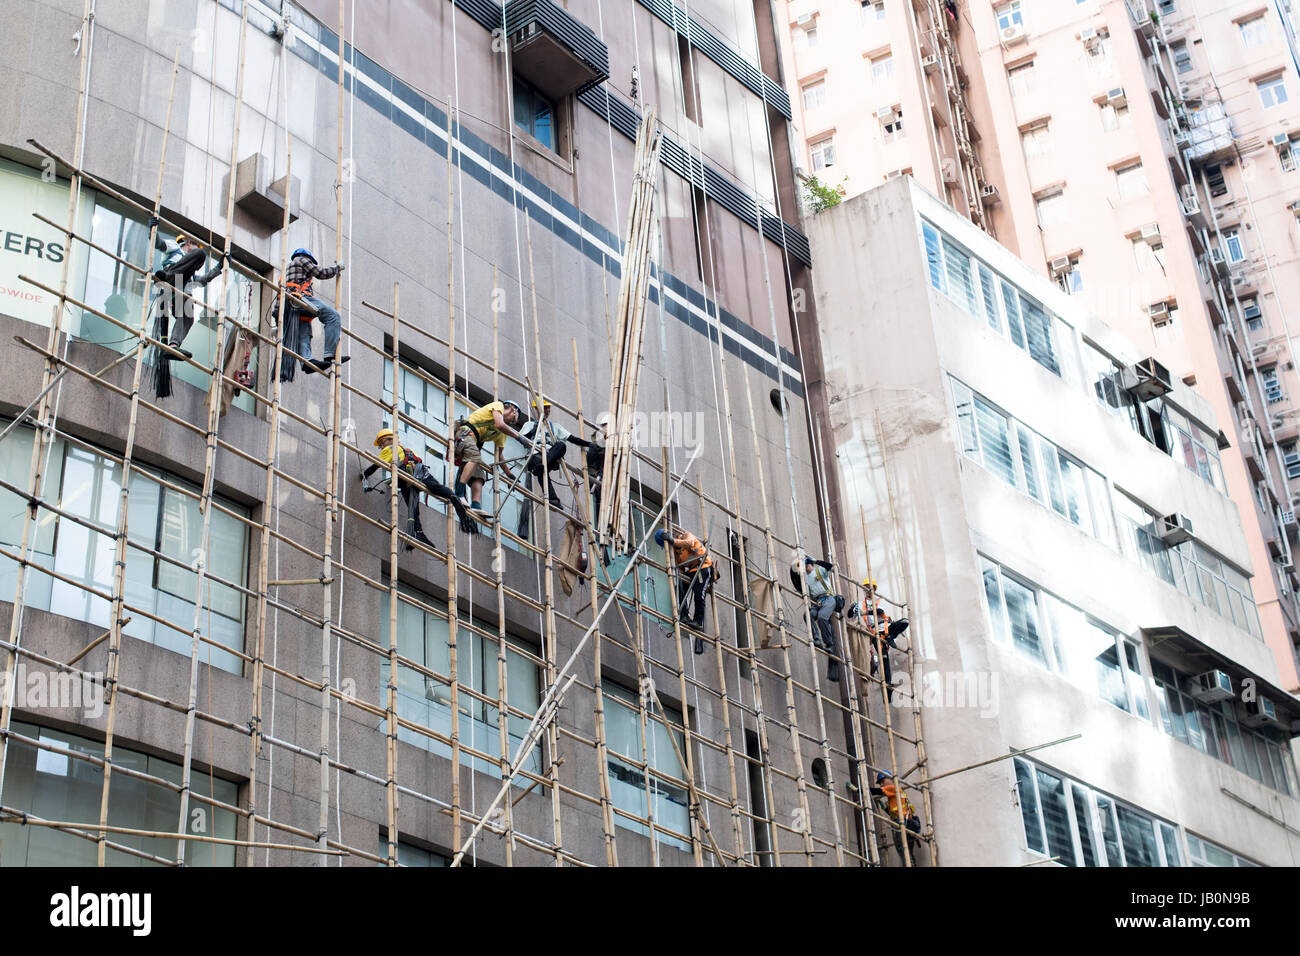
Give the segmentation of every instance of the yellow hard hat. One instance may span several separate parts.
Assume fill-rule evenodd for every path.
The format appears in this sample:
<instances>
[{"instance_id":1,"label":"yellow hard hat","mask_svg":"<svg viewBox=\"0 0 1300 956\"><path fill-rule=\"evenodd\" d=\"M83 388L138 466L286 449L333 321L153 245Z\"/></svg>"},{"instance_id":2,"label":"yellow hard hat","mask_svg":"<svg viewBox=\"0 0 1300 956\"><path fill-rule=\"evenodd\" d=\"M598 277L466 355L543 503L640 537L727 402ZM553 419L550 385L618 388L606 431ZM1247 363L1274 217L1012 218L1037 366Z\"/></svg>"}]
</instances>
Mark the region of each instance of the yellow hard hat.
<instances>
[{"instance_id":1,"label":"yellow hard hat","mask_svg":"<svg viewBox=\"0 0 1300 956\"><path fill-rule=\"evenodd\" d=\"M864 578L861 583L864 589L870 590L874 592L876 590L877 584L875 580L870 578Z\"/></svg>"},{"instance_id":2,"label":"yellow hard hat","mask_svg":"<svg viewBox=\"0 0 1300 956\"><path fill-rule=\"evenodd\" d=\"M374 441L374 446L378 448L385 437L395 439L395 432L391 429L386 428L380 430L377 434Z\"/></svg>"},{"instance_id":3,"label":"yellow hard hat","mask_svg":"<svg viewBox=\"0 0 1300 956\"><path fill-rule=\"evenodd\" d=\"M551 407L552 404L549 398L543 397L542 400L542 407ZM535 396L532 401L532 406L534 409L538 408L538 401Z\"/></svg>"},{"instance_id":4,"label":"yellow hard hat","mask_svg":"<svg viewBox=\"0 0 1300 956\"><path fill-rule=\"evenodd\" d=\"M178 234L175 240L178 246L190 241L188 237L184 234Z\"/></svg>"}]
</instances>

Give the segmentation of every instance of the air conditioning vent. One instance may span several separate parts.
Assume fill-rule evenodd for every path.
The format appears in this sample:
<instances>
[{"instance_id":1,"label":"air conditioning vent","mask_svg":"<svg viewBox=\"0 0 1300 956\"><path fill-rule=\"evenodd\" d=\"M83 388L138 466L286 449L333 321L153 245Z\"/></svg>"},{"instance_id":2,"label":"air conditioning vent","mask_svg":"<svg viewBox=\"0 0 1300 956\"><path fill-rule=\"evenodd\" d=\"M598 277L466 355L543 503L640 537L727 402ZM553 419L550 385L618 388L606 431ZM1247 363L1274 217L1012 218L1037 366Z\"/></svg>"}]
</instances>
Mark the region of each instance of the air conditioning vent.
<instances>
[{"instance_id":1,"label":"air conditioning vent","mask_svg":"<svg viewBox=\"0 0 1300 956\"><path fill-rule=\"evenodd\" d=\"M1025 39L1025 32L1023 26L1018 24L1013 24L1004 28L1000 32L1000 39L1003 45L1012 45L1021 42Z\"/></svg>"},{"instance_id":2,"label":"air conditioning vent","mask_svg":"<svg viewBox=\"0 0 1300 956\"><path fill-rule=\"evenodd\" d=\"M1213 702L1233 698L1233 692L1231 678L1224 672L1217 669L1200 674L1191 680L1189 690L1192 697L1203 702Z\"/></svg>"},{"instance_id":3,"label":"air conditioning vent","mask_svg":"<svg viewBox=\"0 0 1300 956\"><path fill-rule=\"evenodd\" d=\"M894 114L894 109L892 105L878 107L875 111L876 118L886 121L892 121Z\"/></svg>"},{"instance_id":4,"label":"air conditioning vent","mask_svg":"<svg viewBox=\"0 0 1300 956\"><path fill-rule=\"evenodd\" d=\"M1051 259L1050 266L1050 271L1053 276L1059 276L1069 272L1071 268L1071 262L1068 256Z\"/></svg>"},{"instance_id":5,"label":"air conditioning vent","mask_svg":"<svg viewBox=\"0 0 1300 956\"><path fill-rule=\"evenodd\" d=\"M1170 320L1170 311L1169 302L1162 302L1151 303L1148 307L1148 313L1154 324L1158 327L1168 323Z\"/></svg>"},{"instance_id":6,"label":"air conditioning vent","mask_svg":"<svg viewBox=\"0 0 1300 956\"><path fill-rule=\"evenodd\" d=\"M1174 546L1193 539L1191 519L1184 515L1176 513L1164 516L1157 521L1158 536L1166 545Z\"/></svg>"},{"instance_id":7,"label":"air conditioning vent","mask_svg":"<svg viewBox=\"0 0 1300 956\"><path fill-rule=\"evenodd\" d=\"M1141 239L1153 245L1160 242L1161 236L1159 225L1155 223L1151 223L1142 227L1140 234Z\"/></svg>"},{"instance_id":8,"label":"air conditioning vent","mask_svg":"<svg viewBox=\"0 0 1300 956\"><path fill-rule=\"evenodd\" d=\"M1127 104L1124 88L1115 88L1108 91L1106 97L1106 103L1111 106L1116 107L1121 107Z\"/></svg>"},{"instance_id":9,"label":"air conditioning vent","mask_svg":"<svg viewBox=\"0 0 1300 956\"><path fill-rule=\"evenodd\" d=\"M1096 45L1099 39L1097 30L1094 28L1083 28L1077 36L1084 44L1090 48Z\"/></svg>"},{"instance_id":10,"label":"air conditioning vent","mask_svg":"<svg viewBox=\"0 0 1300 956\"><path fill-rule=\"evenodd\" d=\"M996 185L989 184L984 186L981 192L981 200L986 205L997 205L1000 201L1000 195Z\"/></svg>"},{"instance_id":11,"label":"air conditioning vent","mask_svg":"<svg viewBox=\"0 0 1300 956\"><path fill-rule=\"evenodd\" d=\"M1289 146L1290 138L1287 133L1278 133L1272 139L1273 146L1280 149Z\"/></svg>"},{"instance_id":12,"label":"air conditioning vent","mask_svg":"<svg viewBox=\"0 0 1300 956\"><path fill-rule=\"evenodd\" d=\"M939 62L936 55L929 55L922 59L921 64L925 73L930 74L936 73L939 69Z\"/></svg>"},{"instance_id":13,"label":"air conditioning vent","mask_svg":"<svg viewBox=\"0 0 1300 956\"><path fill-rule=\"evenodd\" d=\"M1252 701L1245 701L1244 706L1246 715L1242 722L1249 726L1256 727L1272 723L1277 723L1276 709L1274 704L1266 698L1258 698Z\"/></svg>"},{"instance_id":14,"label":"air conditioning vent","mask_svg":"<svg viewBox=\"0 0 1300 956\"><path fill-rule=\"evenodd\" d=\"M1147 358L1124 370L1122 378L1124 387L1136 400L1144 402L1165 395L1172 391L1172 380L1168 369L1153 358Z\"/></svg>"}]
</instances>

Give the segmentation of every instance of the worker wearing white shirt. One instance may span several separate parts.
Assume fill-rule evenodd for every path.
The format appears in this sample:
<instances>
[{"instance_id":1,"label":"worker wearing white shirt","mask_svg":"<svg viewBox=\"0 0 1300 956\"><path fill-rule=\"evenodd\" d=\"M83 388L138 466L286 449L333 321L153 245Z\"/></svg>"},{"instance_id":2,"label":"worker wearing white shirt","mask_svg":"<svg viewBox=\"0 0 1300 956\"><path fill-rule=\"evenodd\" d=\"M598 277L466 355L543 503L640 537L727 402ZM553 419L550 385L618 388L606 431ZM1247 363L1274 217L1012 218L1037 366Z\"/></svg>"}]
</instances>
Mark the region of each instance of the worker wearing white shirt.
<instances>
[{"instance_id":1,"label":"worker wearing white shirt","mask_svg":"<svg viewBox=\"0 0 1300 956\"><path fill-rule=\"evenodd\" d=\"M561 425L549 422L551 403L543 398L540 416L529 420L519 430L519 440L534 449L524 467L524 484L526 490L531 490L532 478L543 481L543 460L546 472L551 473L546 482L550 504L560 510L562 506L556 488L556 478L554 474L564 457L569 442L587 448L595 448L594 444L571 433ZM532 508L526 506L520 511L519 532L520 537L527 537ZM537 411L537 399L533 399L533 410Z\"/></svg>"}]
</instances>

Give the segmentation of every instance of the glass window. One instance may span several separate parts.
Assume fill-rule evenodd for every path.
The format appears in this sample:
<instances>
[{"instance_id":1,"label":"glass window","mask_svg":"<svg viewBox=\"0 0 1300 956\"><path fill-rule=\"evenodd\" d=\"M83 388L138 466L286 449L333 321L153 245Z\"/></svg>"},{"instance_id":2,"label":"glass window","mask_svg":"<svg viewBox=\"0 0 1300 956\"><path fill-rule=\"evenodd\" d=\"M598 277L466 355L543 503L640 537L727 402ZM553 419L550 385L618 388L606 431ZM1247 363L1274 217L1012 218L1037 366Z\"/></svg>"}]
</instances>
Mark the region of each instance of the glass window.
<instances>
[{"instance_id":1,"label":"glass window","mask_svg":"<svg viewBox=\"0 0 1300 956\"><path fill-rule=\"evenodd\" d=\"M398 623L398 654L437 676L432 676L399 662L397 680L397 715L449 738L452 734L450 629L445 602L399 584ZM458 729L462 763L488 774L499 775L501 750L499 704L499 640L495 626L479 620L458 620L456 646ZM539 703L538 668L530 645L506 634L506 704L512 712L506 716L507 750L513 758ZM451 746L408 727L398 726L398 739L449 759ZM533 774L542 773L542 750L536 746L522 767ZM386 599L381 598L381 644L386 647L389 640L389 617ZM388 662L381 660L380 705L387 704ZM471 754L464 748L490 756L491 760Z\"/></svg>"},{"instance_id":2,"label":"glass window","mask_svg":"<svg viewBox=\"0 0 1300 956\"><path fill-rule=\"evenodd\" d=\"M513 84L513 108L515 125L528 134L548 149L556 150L556 105L530 84L516 75Z\"/></svg>"},{"instance_id":3,"label":"glass window","mask_svg":"<svg viewBox=\"0 0 1300 956\"><path fill-rule=\"evenodd\" d=\"M1001 333L1002 325L998 305L996 281L992 272L981 262L979 268L981 291L981 302L985 318L992 329Z\"/></svg>"},{"instance_id":4,"label":"glass window","mask_svg":"<svg viewBox=\"0 0 1300 956\"><path fill-rule=\"evenodd\" d=\"M986 602L994 638L997 642L1004 643L1008 641L1008 626L1005 607L1002 599L999 568L987 559L981 558L982 573Z\"/></svg>"},{"instance_id":5,"label":"glass window","mask_svg":"<svg viewBox=\"0 0 1300 956\"><path fill-rule=\"evenodd\" d=\"M1053 227L1064 223L1067 218L1067 209L1063 191L1058 191L1036 198L1036 204L1039 226L1045 229Z\"/></svg>"},{"instance_id":6,"label":"glass window","mask_svg":"<svg viewBox=\"0 0 1300 956\"><path fill-rule=\"evenodd\" d=\"M1076 866L1077 862L1065 793L1064 780L1038 768L1037 777L1040 802L1049 855L1057 858L1058 862L1066 866Z\"/></svg>"},{"instance_id":7,"label":"glass window","mask_svg":"<svg viewBox=\"0 0 1300 956\"><path fill-rule=\"evenodd\" d=\"M113 582L114 535L121 490L121 467L110 459L57 438L53 444L44 494L92 527L45 512L39 514L32 558L70 580L57 580L39 572L29 573L25 599L28 605L108 628L111 603L82 589L87 586L111 593ZM158 474L137 464L133 470L128 500L128 540L124 597L128 605L146 612L131 614L123 634L190 656L198 580L193 564L202 554L202 521L197 500L159 483ZM244 596L238 589L246 584L247 528L239 519L215 507L210 520L204 612L197 617L202 635L238 651L244 648ZM34 432L18 427L0 445L0 472L20 487L27 481ZM232 653L204 644L200 650L201 660L232 673L241 673L241 660ZM21 538L22 507L0 519L0 540L16 551ZM0 557L0 587L12 594L16 583L16 564ZM214 498L226 510L247 517L247 510L221 498ZM198 492L197 487L163 472L165 481ZM17 504L19 498L3 491L0 504ZM173 627L153 621L146 613L171 622Z\"/></svg>"},{"instance_id":8,"label":"glass window","mask_svg":"<svg viewBox=\"0 0 1300 956\"><path fill-rule=\"evenodd\" d=\"M804 109L809 111L824 107L827 102L827 84L823 79L806 84L802 88Z\"/></svg>"},{"instance_id":9,"label":"glass window","mask_svg":"<svg viewBox=\"0 0 1300 956\"><path fill-rule=\"evenodd\" d=\"M922 231L927 258L927 266L931 286L941 292L946 291L945 275L943 269L941 242L938 231L928 223L923 223Z\"/></svg>"},{"instance_id":10,"label":"glass window","mask_svg":"<svg viewBox=\"0 0 1300 956\"><path fill-rule=\"evenodd\" d=\"M994 11L997 18L999 30L1004 30L1013 26L1023 26L1023 20L1020 0L1013 0L1009 3L1005 3L995 7Z\"/></svg>"},{"instance_id":11,"label":"glass window","mask_svg":"<svg viewBox=\"0 0 1300 956\"><path fill-rule=\"evenodd\" d=\"M1007 72L1010 91L1013 98L1033 92L1037 88L1036 77L1033 60L1010 68Z\"/></svg>"},{"instance_id":12,"label":"glass window","mask_svg":"<svg viewBox=\"0 0 1300 956\"><path fill-rule=\"evenodd\" d=\"M1024 426L1017 423L1017 440L1020 468L1024 481L1023 486L1030 496L1040 502L1044 502L1044 492L1038 474L1038 469L1034 454L1035 447L1033 434Z\"/></svg>"},{"instance_id":13,"label":"glass window","mask_svg":"<svg viewBox=\"0 0 1300 956\"><path fill-rule=\"evenodd\" d=\"M892 55L887 53L871 60L871 69L873 82L883 82L892 78L894 74Z\"/></svg>"},{"instance_id":14,"label":"glass window","mask_svg":"<svg viewBox=\"0 0 1300 956\"><path fill-rule=\"evenodd\" d=\"M1177 73L1182 74L1190 71L1193 65L1189 49L1185 40L1180 40L1170 46L1172 52Z\"/></svg>"},{"instance_id":15,"label":"glass window","mask_svg":"<svg viewBox=\"0 0 1300 956\"><path fill-rule=\"evenodd\" d=\"M1027 845L1029 849L1040 853L1045 852L1046 846L1042 832L1033 770L1028 763L1020 759L1014 759L1016 780Z\"/></svg>"},{"instance_id":16,"label":"glass window","mask_svg":"<svg viewBox=\"0 0 1300 956\"><path fill-rule=\"evenodd\" d=\"M11 739L6 758L5 804L45 819L92 825L99 823L104 771L88 762ZM53 828L0 823L3 866L95 866L97 843ZM141 830L175 832L180 812L180 794L166 787L125 774L114 774L109 794L108 825ZM103 742L14 720L11 727L15 733L77 753L103 758ZM186 832L231 840L236 839L236 813L191 801L191 806L205 812L191 815ZM179 783L183 769L179 763L135 751L114 742L113 763ZM186 863L198 866L235 866L235 846L185 840ZM168 860L176 859L177 839L124 833L109 833L108 841ZM237 802L237 784L192 769L190 785L192 790L232 806ZM162 865L109 847L105 856L108 866L147 866Z\"/></svg>"},{"instance_id":17,"label":"glass window","mask_svg":"<svg viewBox=\"0 0 1300 956\"><path fill-rule=\"evenodd\" d=\"M975 402L975 419L981 451L981 461L984 466L1009 484L1016 486L1016 469L1011 448L1007 416L976 397Z\"/></svg>"},{"instance_id":18,"label":"glass window","mask_svg":"<svg viewBox=\"0 0 1300 956\"><path fill-rule=\"evenodd\" d=\"M1119 827L1127 866L1146 867L1160 866L1160 863L1152 820L1122 804L1116 806L1119 822Z\"/></svg>"},{"instance_id":19,"label":"glass window","mask_svg":"<svg viewBox=\"0 0 1300 956\"><path fill-rule=\"evenodd\" d=\"M1267 43L1269 36L1265 14L1261 14L1248 20L1242 21L1238 24L1242 43L1247 48L1259 47Z\"/></svg>"},{"instance_id":20,"label":"glass window","mask_svg":"<svg viewBox=\"0 0 1300 956\"><path fill-rule=\"evenodd\" d=\"M812 164L815 172L834 165L836 160L833 136L810 145Z\"/></svg>"},{"instance_id":21,"label":"glass window","mask_svg":"<svg viewBox=\"0 0 1300 956\"><path fill-rule=\"evenodd\" d=\"M1054 137L1047 121L1022 131L1022 144L1026 159L1031 159L1054 152L1055 148Z\"/></svg>"},{"instance_id":22,"label":"glass window","mask_svg":"<svg viewBox=\"0 0 1300 956\"><path fill-rule=\"evenodd\" d=\"M1102 835L1102 844L1105 849L1107 865L1113 867L1117 867L1125 865L1119 834L1119 829L1115 814L1115 805L1111 800L1098 794L1096 800Z\"/></svg>"},{"instance_id":23,"label":"glass window","mask_svg":"<svg viewBox=\"0 0 1300 956\"><path fill-rule=\"evenodd\" d=\"M1270 108L1288 102L1288 93L1282 74L1267 80L1257 82L1257 86L1263 108Z\"/></svg>"},{"instance_id":24,"label":"glass window","mask_svg":"<svg viewBox=\"0 0 1300 956\"><path fill-rule=\"evenodd\" d=\"M1047 662L1041 637L1036 592L1003 574L1001 579L1006 611L1012 643L1016 648L1045 666Z\"/></svg>"},{"instance_id":25,"label":"glass window","mask_svg":"<svg viewBox=\"0 0 1300 956\"><path fill-rule=\"evenodd\" d=\"M947 271L949 294L955 298L972 314L976 314L975 301L975 294L971 269L971 259L966 252L945 238L943 242L944 259Z\"/></svg>"},{"instance_id":26,"label":"glass window","mask_svg":"<svg viewBox=\"0 0 1300 956\"><path fill-rule=\"evenodd\" d=\"M1083 866L1094 867L1099 865L1097 851L1094 845L1094 834L1093 829L1091 807L1086 789L1072 784L1071 788L1074 806L1076 827L1079 838Z\"/></svg>"},{"instance_id":27,"label":"glass window","mask_svg":"<svg viewBox=\"0 0 1300 956\"><path fill-rule=\"evenodd\" d=\"M1268 404L1273 404L1283 401L1285 397L1276 365L1259 371L1263 385L1265 397Z\"/></svg>"},{"instance_id":28,"label":"glass window","mask_svg":"<svg viewBox=\"0 0 1300 956\"><path fill-rule=\"evenodd\" d=\"M1048 315L1037 303L1022 296L1021 301L1023 322L1029 353L1037 362L1050 370L1059 374L1060 367L1056 356L1051 319Z\"/></svg>"},{"instance_id":29,"label":"glass window","mask_svg":"<svg viewBox=\"0 0 1300 956\"><path fill-rule=\"evenodd\" d=\"M1131 123L1131 115L1127 105L1114 105L1104 102L1099 104L1100 115L1103 129L1109 132L1128 127Z\"/></svg>"},{"instance_id":30,"label":"glass window","mask_svg":"<svg viewBox=\"0 0 1300 956\"><path fill-rule=\"evenodd\" d=\"M1228 850L1189 833L1186 836L1189 855L1190 865L1202 867L1232 867L1236 866L1251 867L1258 865Z\"/></svg>"},{"instance_id":31,"label":"glass window","mask_svg":"<svg viewBox=\"0 0 1300 956\"><path fill-rule=\"evenodd\" d=\"M1153 243L1140 237L1132 237L1131 240L1135 263L1138 272L1156 271L1164 272L1164 263L1163 244L1159 242Z\"/></svg>"},{"instance_id":32,"label":"glass window","mask_svg":"<svg viewBox=\"0 0 1300 956\"><path fill-rule=\"evenodd\" d=\"M689 837L690 831L688 791L664 776L684 780L684 771L668 738L670 732L684 753L684 735L677 729L681 724L681 714L670 708L666 711L673 726L671 730L664 725L653 708L646 709L644 719L644 748L642 744L642 718L636 694L608 681L602 681L608 749L608 775L613 805L618 809L640 818L650 817L656 826L655 840L684 849L689 846L685 841L658 828L666 828ZM650 833L646 824L617 812L614 820L618 826L642 834ZM648 766L649 775L637 767L643 763Z\"/></svg>"},{"instance_id":33,"label":"glass window","mask_svg":"<svg viewBox=\"0 0 1300 956\"><path fill-rule=\"evenodd\" d=\"M1123 200L1133 199L1147 194L1149 189L1143 164L1139 162L1115 170L1116 180L1119 198Z\"/></svg>"},{"instance_id":34,"label":"glass window","mask_svg":"<svg viewBox=\"0 0 1300 956\"><path fill-rule=\"evenodd\" d=\"M1242 261L1246 258L1239 230L1234 228L1223 230L1222 235L1223 250L1229 261L1234 263Z\"/></svg>"},{"instance_id":35,"label":"glass window","mask_svg":"<svg viewBox=\"0 0 1300 956\"><path fill-rule=\"evenodd\" d=\"M979 451L978 439L975 421L974 400L970 389L953 379L954 403L962 452L978 461Z\"/></svg>"}]
</instances>

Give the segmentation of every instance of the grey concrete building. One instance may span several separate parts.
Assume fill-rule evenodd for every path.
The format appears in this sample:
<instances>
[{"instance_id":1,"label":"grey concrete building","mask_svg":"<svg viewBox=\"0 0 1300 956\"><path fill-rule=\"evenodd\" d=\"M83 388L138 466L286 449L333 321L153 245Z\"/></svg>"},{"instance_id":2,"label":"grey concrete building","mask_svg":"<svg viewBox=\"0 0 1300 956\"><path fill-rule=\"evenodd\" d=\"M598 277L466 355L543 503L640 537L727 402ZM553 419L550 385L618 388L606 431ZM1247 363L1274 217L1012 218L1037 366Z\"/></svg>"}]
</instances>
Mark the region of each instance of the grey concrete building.
<instances>
[{"instance_id":1,"label":"grey concrete building","mask_svg":"<svg viewBox=\"0 0 1300 956\"><path fill-rule=\"evenodd\" d=\"M444 865L489 806L548 683L593 620L587 585L556 595L548 627L549 564L514 533L517 502L503 510L504 542L454 531L457 574L448 576L449 522L426 506L431 549L389 551L389 494L363 493L361 452L398 405L400 438L451 484L443 440L466 406L503 398L528 406L525 382L556 400L555 420L576 433L609 404L610 337L638 110L655 105L665 134L659 190L663 238L648 309L639 409L656 414L632 472L633 534L645 534L681 472L689 482L671 502L674 519L707 540L720 566L705 654L673 636L671 583L654 548L601 622L599 667L588 642L556 721L467 859L484 865L601 864L683 864L860 863L875 857L854 779L856 701L810 644L786 581L787 647L750 657L743 573L782 577L795 547L823 553L791 289L808 287L809 246L793 224L786 116L767 5L605 1L346 0L344 25L332 0L249 0L241 70L241 4L232 0L9 0L0 11L0 230L0 331L10 343L0 380L0 411L15 425L0 444L0 615L10 696L4 707L0 864L185 862L191 864L372 864L385 857L393 819L401 863ZM284 252L303 246L328 265L339 243L347 272L315 287L342 315L341 451L333 522L325 505L332 395L328 376L297 374L272 410L245 391L219 421L210 470L203 430L219 310L237 325L265 331ZM145 363L138 410L132 411L133 356L96 379L88 376L134 348L149 286L134 266L155 268L147 213L160 186L164 238L183 230L218 248L230 234L236 274L211 285L170 398L155 400ZM75 370L34 405L54 361L42 356L54 314L62 330L48 348ZM557 554L564 519L538 511L532 539ZM250 367L258 393L271 397L273 348L264 343ZM390 580L401 583L396 658L389 658ZM399 286L400 395L393 397L394 321L394 285ZM121 583L114 545L120 502L126 502ZM292 223L282 231L283 177L289 177ZM113 674L115 694L73 676ZM34 460L42 470L32 509L25 492ZM447 394L453 322L456 401ZM451 647L448 602L454 584L457 640ZM653 678L665 712L652 707L643 677ZM322 554L336 562L324 602ZM339 126L339 59L347 77ZM760 461L770 517L760 507Z\"/></svg>"},{"instance_id":2,"label":"grey concrete building","mask_svg":"<svg viewBox=\"0 0 1300 956\"><path fill-rule=\"evenodd\" d=\"M809 219L826 372L827 432L839 463L842 551L873 556L882 591L911 594L918 680L895 693L896 713L915 696L922 700L933 813L946 864L1185 865L1295 865L1300 847L1293 824L1300 812L1292 738L1300 731L1300 701L1280 688L1277 663L1264 642L1249 583L1250 558L1239 512L1226 493L1219 457L1224 435L1207 401L1060 290L909 178L902 177ZM1028 753L937 780L948 771L1047 744Z\"/></svg>"}]
</instances>

